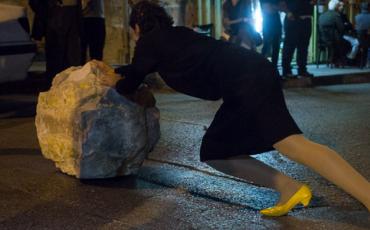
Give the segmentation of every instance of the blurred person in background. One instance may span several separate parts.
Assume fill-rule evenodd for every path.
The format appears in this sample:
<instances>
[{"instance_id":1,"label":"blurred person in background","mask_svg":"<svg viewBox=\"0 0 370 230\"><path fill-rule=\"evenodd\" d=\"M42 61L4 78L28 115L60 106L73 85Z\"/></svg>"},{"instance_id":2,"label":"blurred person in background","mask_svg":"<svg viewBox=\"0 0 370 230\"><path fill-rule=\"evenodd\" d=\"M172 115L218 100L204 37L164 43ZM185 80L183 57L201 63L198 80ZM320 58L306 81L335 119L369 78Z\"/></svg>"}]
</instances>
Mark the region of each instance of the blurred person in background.
<instances>
[{"instance_id":1,"label":"blurred person in background","mask_svg":"<svg viewBox=\"0 0 370 230\"><path fill-rule=\"evenodd\" d=\"M84 64L87 60L87 51L88 51L90 59L102 60L105 42L106 32L105 23L104 0L82 0L83 16L82 22L81 45L81 64Z\"/></svg>"},{"instance_id":2,"label":"blurred person in background","mask_svg":"<svg viewBox=\"0 0 370 230\"><path fill-rule=\"evenodd\" d=\"M362 50L362 54L360 62L361 67L363 67L367 65L368 61L368 57L369 39L370 22L369 5L366 1L360 4L361 11L355 18L356 31L360 44L360 49Z\"/></svg>"},{"instance_id":3,"label":"blurred person in background","mask_svg":"<svg viewBox=\"0 0 370 230\"><path fill-rule=\"evenodd\" d=\"M286 14L284 22L285 39L284 40L282 59L283 75L284 78L297 78L297 75L293 75L292 68L291 64L295 50L297 50L296 60L298 67L298 76L303 77L313 77L313 75L307 71L307 67L308 50L312 29L312 24L313 8L315 4L315 1L309 0L283 0L283 9Z\"/></svg>"},{"instance_id":4,"label":"blurred person in background","mask_svg":"<svg viewBox=\"0 0 370 230\"><path fill-rule=\"evenodd\" d=\"M230 37L228 40L233 43L240 46L250 49L255 50L258 42L258 34L255 30L253 24L252 9L252 5L251 0L226 0L223 4L223 24L225 28L226 32Z\"/></svg>"},{"instance_id":5,"label":"blurred person in background","mask_svg":"<svg viewBox=\"0 0 370 230\"><path fill-rule=\"evenodd\" d=\"M80 44L81 22L81 4L80 0L29 0L29 5L35 13L35 17L32 30L32 37L36 40L40 40L45 37L46 70L47 77L50 83L56 74L71 66L79 66L81 62L80 54L81 52Z\"/></svg>"},{"instance_id":6,"label":"blurred person in background","mask_svg":"<svg viewBox=\"0 0 370 230\"><path fill-rule=\"evenodd\" d=\"M344 32L343 39L348 42L351 46L350 50L347 54L346 57L351 60L355 59L359 50L360 43L356 36L356 33L352 24L349 20L349 19L346 13L345 14L346 2L342 0L339 3L338 11L339 13L344 26Z\"/></svg>"},{"instance_id":7,"label":"blurred person in background","mask_svg":"<svg viewBox=\"0 0 370 230\"><path fill-rule=\"evenodd\" d=\"M370 29L370 20L369 7L369 3L365 2L362 2L360 6L361 11L357 16L356 14L355 21L356 29L358 32L361 31L366 31Z\"/></svg>"},{"instance_id":8,"label":"blurred person in background","mask_svg":"<svg viewBox=\"0 0 370 230\"><path fill-rule=\"evenodd\" d=\"M262 54L266 57L271 56L271 61L275 68L277 68L278 59L279 55L281 38L282 32L282 25L279 11L281 3L281 0L260 0L263 18L263 43Z\"/></svg>"},{"instance_id":9,"label":"blurred person in background","mask_svg":"<svg viewBox=\"0 0 370 230\"><path fill-rule=\"evenodd\" d=\"M345 41L343 38L345 30L345 26L339 12L341 7L344 5L338 0L331 0L328 4L328 10L319 16L319 25L320 35L323 42L330 48L333 53L331 62L336 66L343 66L345 62L345 55L346 51L345 46Z\"/></svg>"}]
</instances>

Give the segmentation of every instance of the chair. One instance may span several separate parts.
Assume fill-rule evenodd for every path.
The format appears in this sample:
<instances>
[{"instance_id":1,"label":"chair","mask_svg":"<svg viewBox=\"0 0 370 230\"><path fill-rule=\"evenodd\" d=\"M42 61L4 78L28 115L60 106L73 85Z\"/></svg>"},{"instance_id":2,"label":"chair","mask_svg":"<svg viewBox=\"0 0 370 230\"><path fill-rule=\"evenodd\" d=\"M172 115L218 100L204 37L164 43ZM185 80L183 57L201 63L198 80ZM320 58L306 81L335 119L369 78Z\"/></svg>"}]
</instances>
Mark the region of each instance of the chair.
<instances>
[{"instance_id":1,"label":"chair","mask_svg":"<svg viewBox=\"0 0 370 230\"><path fill-rule=\"evenodd\" d=\"M324 51L325 57L325 62L328 67L333 68L334 64L333 62L334 56L334 42L323 38L323 32L320 28L318 31L318 51L316 54L316 66L318 69L321 58L321 55Z\"/></svg>"}]
</instances>

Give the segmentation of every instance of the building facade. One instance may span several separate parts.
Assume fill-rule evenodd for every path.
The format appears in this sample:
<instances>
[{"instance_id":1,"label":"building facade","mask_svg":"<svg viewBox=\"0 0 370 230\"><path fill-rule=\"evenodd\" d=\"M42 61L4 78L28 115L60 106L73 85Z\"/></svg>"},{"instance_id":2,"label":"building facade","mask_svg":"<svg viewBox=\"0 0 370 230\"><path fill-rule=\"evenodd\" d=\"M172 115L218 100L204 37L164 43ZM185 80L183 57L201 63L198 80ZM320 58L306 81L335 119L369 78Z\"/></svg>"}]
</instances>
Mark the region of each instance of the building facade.
<instances>
[{"instance_id":1,"label":"building facade","mask_svg":"<svg viewBox=\"0 0 370 230\"><path fill-rule=\"evenodd\" d=\"M107 30L106 43L104 53L104 61L111 64L119 64L128 63L132 57L134 47L134 43L131 38L130 31L128 24L128 18L130 7L129 5L141 0L130 0L126 1L118 0L105 0L106 24L106 32ZM176 25L184 25L189 27L193 27L199 25L212 25L212 34L216 39L220 38L223 29L222 24L222 6L223 0L163 0L161 1L173 17ZM313 34L310 49L310 56L309 60L314 61L316 50L316 26L317 21L315 16L313 23ZM29 9L27 0L0 0L0 3L21 5L27 8L28 10L29 21L32 22L33 14L31 10ZM349 0L348 14L350 19L353 19L355 15L359 12L359 8L360 0ZM256 0L252 0L254 5L258 5L260 1ZM319 1L323 6L327 4L327 1ZM157 2L160 0L152 0ZM317 11L320 8L316 7Z\"/></svg>"}]
</instances>

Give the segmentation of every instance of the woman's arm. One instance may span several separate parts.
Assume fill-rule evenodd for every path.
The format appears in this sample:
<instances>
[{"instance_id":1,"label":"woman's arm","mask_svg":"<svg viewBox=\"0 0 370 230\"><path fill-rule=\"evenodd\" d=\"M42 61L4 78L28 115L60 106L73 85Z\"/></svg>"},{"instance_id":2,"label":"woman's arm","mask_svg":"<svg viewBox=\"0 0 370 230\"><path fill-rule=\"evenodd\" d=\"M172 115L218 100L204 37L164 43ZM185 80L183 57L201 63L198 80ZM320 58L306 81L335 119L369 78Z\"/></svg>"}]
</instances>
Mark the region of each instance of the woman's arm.
<instances>
[{"instance_id":1,"label":"woman's arm","mask_svg":"<svg viewBox=\"0 0 370 230\"><path fill-rule=\"evenodd\" d=\"M224 4L223 7L223 20L222 20L224 28L225 27L229 27L231 25L243 22L247 22L249 21L247 17L243 17L232 20L230 20L229 14L226 4Z\"/></svg>"},{"instance_id":2,"label":"woman's arm","mask_svg":"<svg viewBox=\"0 0 370 230\"><path fill-rule=\"evenodd\" d=\"M95 64L98 68L103 74L99 75L98 79L100 84L106 86L111 87L115 87L118 81L122 80L123 76L118 75L120 74L115 73L115 71L118 72L122 71L125 67L120 67L114 70L108 65L101 61L93 60L92 63ZM154 107L156 103L156 101L153 95L146 84L141 84L141 86L136 90L132 93L128 94L123 94L126 98L144 107Z\"/></svg>"},{"instance_id":3,"label":"woman's arm","mask_svg":"<svg viewBox=\"0 0 370 230\"><path fill-rule=\"evenodd\" d=\"M131 64L121 67L116 69L115 72L125 77L117 82L116 86L116 90L121 94L131 94L135 92L135 91L143 81L146 76L151 73L155 72L158 62L158 56L156 52L156 46L153 41L153 40L149 38L139 39L136 45L133 59Z\"/></svg>"},{"instance_id":4,"label":"woman's arm","mask_svg":"<svg viewBox=\"0 0 370 230\"><path fill-rule=\"evenodd\" d=\"M247 18L240 18L233 20L229 20L228 18L224 18L224 24L228 26L230 25L239 23L243 22L247 22L250 20Z\"/></svg>"},{"instance_id":5,"label":"woman's arm","mask_svg":"<svg viewBox=\"0 0 370 230\"><path fill-rule=\"evenodd\" d=\"M149 39L139 39L136 45L133 59L131 64L123 66L113 69L109 66L103 62L94 60L93 63L95 63L104 74L99 79L100 83L107 86L111 87L115 87L118 92L123 95L128 95L133 94L143 81L146 76L150 73L155 72L157 64L157 55L155 52L156 47L152 39L148 38Z\"/></svg>"}]
</instances>

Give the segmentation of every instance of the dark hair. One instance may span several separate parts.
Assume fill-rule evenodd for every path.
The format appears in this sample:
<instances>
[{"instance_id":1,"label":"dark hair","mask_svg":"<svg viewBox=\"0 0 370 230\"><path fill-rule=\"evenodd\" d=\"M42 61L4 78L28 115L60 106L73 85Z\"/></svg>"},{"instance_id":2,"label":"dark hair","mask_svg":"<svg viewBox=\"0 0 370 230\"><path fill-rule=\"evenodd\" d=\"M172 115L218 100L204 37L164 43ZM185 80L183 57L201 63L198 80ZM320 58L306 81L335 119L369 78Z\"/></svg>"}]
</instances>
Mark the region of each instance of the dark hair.
<instances>
[{"instance_id":1,"label":"dark hair","mask_svg":"<svg viewBox=\"0 0 370 230\"><path fill-rule=\"evenodd\" d=\"M134 28L136 23L140 29L140 35L142 36L156 28L162 28L171 27L174 22L172 18L166 11L163 7L156 3L147 0L143 0L133 5L129 20L129 24L131 28Z\"/></svg>"}]
</instances>

